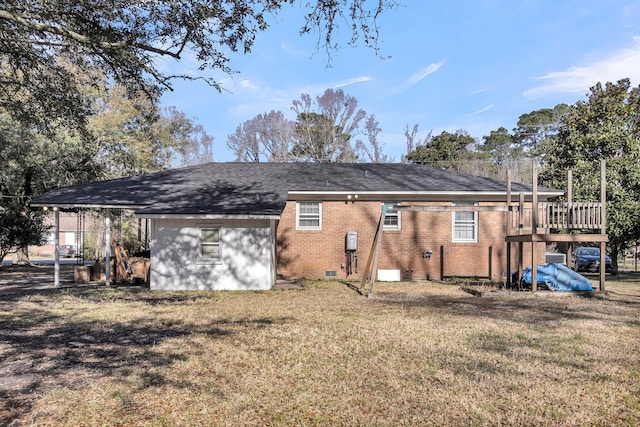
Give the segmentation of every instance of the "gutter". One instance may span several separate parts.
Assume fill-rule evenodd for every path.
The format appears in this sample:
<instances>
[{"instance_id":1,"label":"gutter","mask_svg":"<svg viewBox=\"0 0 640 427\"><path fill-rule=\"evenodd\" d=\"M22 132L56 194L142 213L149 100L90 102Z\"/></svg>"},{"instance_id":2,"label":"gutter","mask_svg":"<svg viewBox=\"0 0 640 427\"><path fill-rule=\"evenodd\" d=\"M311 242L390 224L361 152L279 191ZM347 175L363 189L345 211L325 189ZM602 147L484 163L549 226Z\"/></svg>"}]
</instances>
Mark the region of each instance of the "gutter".
<instances>
[{"instance_id":1,"label":"gutter","mask_svg":"<svg viewBox=\"0 0 640 427\"><path fill-rule=\"evenodd\" d=\"M288 191L288 200L317 200L322 197L325 200L349 200L353 201L360 200L417 201L447 201L466 200L503 201L507 198L507 191L453 191L449 192L421 191L364 191L360 192L356 191ZM550 191L538 191L537 196L543 199L562 196L566 193L555 189ZM513 191L511 197L513 202L518 201L519 192ZM532 201L532 190L525 193L525 200Z\"/></svg>"},{"instance_id":2,"label":"gutter","mask_svg":"<svg viewBox=\"0 0 640 427\"><path fill-rule=\"evenodd\" d=\"M135 213L136 217L147 219L193 219L216 220L222 220L237 219L241 220L248 219L271 220L280 220L281 216L279 215L264 215L242 214L141 214Z\"/></svg>"}]
</instances>

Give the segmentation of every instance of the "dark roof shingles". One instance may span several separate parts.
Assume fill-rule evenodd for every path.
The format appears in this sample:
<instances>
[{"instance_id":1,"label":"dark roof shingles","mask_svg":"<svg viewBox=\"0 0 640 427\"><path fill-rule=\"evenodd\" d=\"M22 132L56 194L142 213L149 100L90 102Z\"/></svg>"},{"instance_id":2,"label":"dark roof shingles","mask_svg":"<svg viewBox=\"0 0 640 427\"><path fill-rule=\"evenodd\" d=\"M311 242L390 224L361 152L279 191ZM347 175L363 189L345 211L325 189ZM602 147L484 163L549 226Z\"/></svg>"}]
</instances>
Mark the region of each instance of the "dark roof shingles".
<instances>
[{"instance_id":1,"label":"dark roof shingles","mask_svg":"<svg viewBox=\"0 0 640 427\"><path fill-rule=\"evenodd\" d=\"M411 164L357 164L263 163L210 163L200 165L119 179L76 185L52 190L34 200L34 205L66 205L142 207L138 213L153 214L169 213L182 214L227 214L277 215L283 211L289 191L332 192L348 191L367 192L429 192L436 193L459 192L506 192L506 184L501 181ZM531 186L514 183L511 188L515 192L531 192Z\"/></svg>"}]
</instances>

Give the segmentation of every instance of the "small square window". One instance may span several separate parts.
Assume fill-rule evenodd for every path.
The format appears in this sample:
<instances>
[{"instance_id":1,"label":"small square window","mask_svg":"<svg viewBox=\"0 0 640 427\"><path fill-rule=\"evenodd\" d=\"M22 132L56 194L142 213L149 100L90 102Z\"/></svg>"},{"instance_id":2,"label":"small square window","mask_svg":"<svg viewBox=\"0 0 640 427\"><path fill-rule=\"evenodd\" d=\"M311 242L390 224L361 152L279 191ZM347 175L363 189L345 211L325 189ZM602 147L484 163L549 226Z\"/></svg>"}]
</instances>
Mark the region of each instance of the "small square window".
<instances>
[{"instance_id":1,"label":"small square window","mask_svg":"<svg viewBox=\"0 0 640 427\"><path fill-rule=\"evenodd\" d=\"M300 230L320 230L322 227L322 202L297 202L296 207L296 228Z\"/></svg>"},{"instance_id":2,"label":"small square window","mask_svg":"<svg viewBox=\"0 0 640 427\"><path fill-rule=\"evenodd\" d=\"M396 210L397 211L389 211L397 204L390 202L383 202L381 208L384 211L386 208L386 212L384 222L384 230L401 230L401 212Z\"/></svg>"},{"instance_id":3,"label":"small square window","mask_svg":"<svg viewBox=\"0 0 640 427\"><path fill-rule=\"evenodd\" d=\"M478 211L454 211L452 217L452 226L453 242L477 242L478 218ZM453 206L477 206L477 203L467 202L456 202Z\"/></svg>"},{"instance_id":4,"label":"small square window","mask_svg":"<svg viewBox=\"0 0 640 427\"><path fill-rule=\"evenodd\" d=\"M214 260L220 258L220 228L208 227L202 227L200 230L200 254L202 260Z\"/></svg>"}]
</instances>

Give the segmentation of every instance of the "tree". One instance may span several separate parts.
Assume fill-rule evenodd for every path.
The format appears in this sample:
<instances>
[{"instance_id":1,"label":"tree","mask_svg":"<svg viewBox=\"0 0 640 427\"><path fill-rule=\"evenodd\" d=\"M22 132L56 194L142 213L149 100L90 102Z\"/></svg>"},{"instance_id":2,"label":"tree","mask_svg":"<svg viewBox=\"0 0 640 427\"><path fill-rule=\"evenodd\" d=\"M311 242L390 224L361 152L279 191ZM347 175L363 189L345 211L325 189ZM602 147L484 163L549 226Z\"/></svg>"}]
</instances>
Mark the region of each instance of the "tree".
<instances>
[{"instance_id":1,"label":"tree","mask_svg":"<svg viewBox=\"0 0 640 427\"><path fill-rule=\"evenodd\" d=\"M28 263L28 244L39 244L42 229L42 211L29 209L31 198L53 187L85 182L101 178L112 178L165 169L187 158L179 156L190 151L198 136L201 140L212 139L174 108L161 111L147 97L128 95L122 86L114 85L107 90L85 90L86 103L92 106L93 112L84 131L71 130L59 124L52 124L46 132L41 132L25 123L19 122L0 112L0 175L0 206L3 210L2 250L17 249L21 259Z\"/></svg>"},{"instance_id":2,"label":"tree","mask_svg":"<svg viewBox=\"0 0 640 427\"><path fill-rule=\"evenodd\" d=\"M236 161L255 162L267 161L272 162L300 161L317 162L354 162L360 160L375 162L387 162L390 158L382 152L383 145L378 138L381 129L374 115L367 116L363 109L357 109L357 100L341 90L328 89L313 101L310 95L302 94L300 99L292 102L292 108L298 119L294 122L285 118L283 112L275 111L259 115L238 125L233 134L228 135L227 146L236 156ZM355 138L365 117L364 134L367 138L366 142Z\"/></svg>"},{"instance_id":3,"label":"tree","mask_svg":"<svg viewBox=\"0 0 640 427\"><path fill-rule=\"evenodd\" d=\"M527 113L520 116L515 131L514 139L531 158L537 157L542 160L540 157L544 155L549 144L553 144L557 139L558 133L562 125L564 116L569 108L567 104L560 104L552 109L546 108Z\"/></svg>"},{"instance_id":4,"label":"tree","mask_svg":"<svg viewBox=\"0 0 640 427\"><path fill-rule=\"evenodd\" d=\"M96 160L102 167L102 178L114 178L151 172L187 164L196 161L195 154L200 152L199 143L211 144L212 138L205 133L201 126L196 125L181 112L172 107L161 109L157 105L142 94L127 94L124 87L114 84L93 101L94 113L89 117L87 137L97 149ZM211 147L205 147L209 152Z\"/></svg>"},{"instance_id":5,"label":"tree","mask_svg":"<svg viewBox=\"0 0 640 427\"><path fill-rule=\"evenodd\" d=\"M3 260L10 251L25 247L30 244L39 244L44 243L46 230L42 216L39 212L26 209L22 201L19 197L11 198L4 196L4 200L0 205L0 267Z\"/></svg>"},{"instance_id":6,"label":"tree","mask_svg":"<svg viewBox=\"0 0 640 427\"><path fill-rule=\"evenodd\" d=\"M152 131L151 137L157 153L157 169L164 169L176 166L186 166L205 163L213 161L213 144L214 138L205 131L202 125L197 124L186 116L184 112L178 110L174 107L163 108L157 121L151 123Z\"/></svg>"},{"instance_id":7,"label":"tree","mask_svg":"<svg viewBox=\"0 0 640 427\"><path fill-rule=\"evenodd\" d=\"M525 153L522 145L518 144L515 136L509 132L506 128L501 127L497 130L491 131L489 135L483 137L483 144L478 146L479 152L487 156L489 163L487 170L486 176L503 179L506 178L507 171L512 171L512 180L523 183L531 182L531 163Z\"/></svg>"},{"instance_id":8,"label":"tree","mask_svg":"<svg viewBox=\"0 0 640 427\"><path fill-rule=\"evenodd\" d=\"M431 140L432 136L432 131L430 131L426 137L421 141L419 138L416 142L416 136L418 132L419 125L415 123L411 131L409 131L409 127L407 123L404 132L406 139L406 152L407 154L403 156L402 163L409 163L407 158L408 154L414 152L415 148L421 145L426 145Z\"/></svg>"},{"instance_id":9,"label":"tree","mask_svg":"<svg viewBox=\"0 0 640 427\"><path fill-rule=\"evenodd\" d=\"M233 134L228 135L227 147L236 154L236 160L240 162L260 162L263 154L260 144L258 132L255 124L255 119L251 119L244 122L238 126Z\"/></svg>"},{"instance_id":10,"label":"tree","mask_svg":"<svg viewBox=\"0 0 640 427\"><path fill-rule=\"evenodd\" d=\"M90 111L82 92L82 85L69 65L85 74L98 67L109 80L121 84L131 93L140 92L155 100L162 91L170 89L174 79L203 79L214 87L221 88L211 71L233 72L229 56L235 51L250 52L257 35L268 28L271 20L283 6L298 3L294 0L227 0L223 1L117 0L106 2L78 1L14 0L0 5L0 107L22 122L47 127L50 123L64 119L67 123L83 126ZM336 34L344 22L351 32L351 45L363 40L366 45L378 51L378 18L384 10L395 7L395 0L380 0L371 5L365 0L338 0L314 2L300 2L308 12L299 34L316 33L318 37L317 49L324 48L328 53L337 48ZM180 61L188 52L198 60L201 75L173 74L163 66L161 59Z\"/></svg>"},{"instance_id":11,"label":"tree","mask_svg":"<svg viewBox=\"0 0 640 427\"><path fill-rule=\"evenodd\" d=\"M407 154L407 160L413 163L425 164L429 166L442 168L452 170L460 170L461 159L470 159L475 157L469 149L476 141L464 131L459 131L455 133L451 133L444 131L440 134L432 138L424 145L420 145L413 151Z\"/></svg>"},{"instance_id":12,"label":"tree","mask_svg":"<svg viewBox=\"0 0 640 427\"><path fill-rule=\"evenodd\" d=\"M213 145L214 137L210 135L204 130L203 126L198 124L199 125L194 125L187 139L187 146L186 153L182 153L180 164L182 166L186 166L206 163L214 161L213 150Z\"/></svg>"},{"instance_id":13,"label":"tree","mask_svg":"<svg viewBox=\"0 0 640 427\"><path fill-rule=\"evenodd\" d=\"M606 189L608 246L613 263L614 273L617 273L617 258L631 242L640 238L640 86L632 89L627 78L614 83L598 84L592 87L587 101L581 101L569 107L563 121L556 144L547 146L546 161L540 173L540 180L543 185L559 188L566 181L565 174L567 169L571 169L578 179L574 180L573 197L575 201L587 201L598 200L600 196L599 160L606 160L607 185Z\"/></svg>"},{"instance_id":14,"label":"tree","mask_svg":"<svg viewBox=\"0 0 640 427\"><path fill-rule=\"evenodd\" d=\"M320 96L316 97L315 106L309 94L302 94L300 100L293 100L292 109L296 114L297 119L294 130L294 143L291 151L294 158L301 161L307 161L321 163L344 162L355 162L357 158L355 148L351 142L353 138L357 133L360 123L366 116L365 111L357 108L357 99L344 93L341 89L328 89Z\"/></svg>"},{"instance_id":15,"label":"tree","mask_svg":"<svg viewBox=\"0 0 640 427\"><path fill-rule=\"evenodd\" d=\"M258 133L268 160L275 162L284 162L288 160L290 153L293 138L294 126L294 122L285 118L283 113L278 111L272 111L264 115L260 113L256 118L258 125Z\"/></svg>"},{"instance_id":16,"label":"tree","mask_svg":"<svg viewBox=\"0 0 640 427\"><path fill-rule=\"evenodd\" d=\"M67 185L77 182L85 182L92 178L98 168L93 161L93 155L88 144L78 135L66 132L40 134L0 112L0 187L0 256L4 257L10 250L18 250L22 256L18 261L28 262L27 244L37 244L41 242L45 231L42 212L29 209L29 201L35 196L54 186Z\"/></svg>"},{"instance_id":17,"label":"tree","mask_svg":"<svg viewBox=\"0 0 640 427\"><path fill-rule=\"evenodd\" d=\"M367 116L365 123L365 134L368 141L368 145L359 139L356 144L356 149L360 154L360 158L372 163L385 163L390 161L389 156L385 154L383 154L382 149L384 145L379 141L378 136L381 131L380 125L375 116L372 114Z\"/></svg>"},{"instance_id":18,"label":"tree","mask_svg":"<svg viewBox=\"0 0 640 427\"><path fill-rule=\"evenodd\" d=\"M279 162L287 161L291 148L293 135L294 123L284 117L282 112L273 111L269 113L261 114L238 125L234 133L228 136L227 147L236 154L236 160L244 162L258 162L262 161Z\"/></svg>"}]
</instances>

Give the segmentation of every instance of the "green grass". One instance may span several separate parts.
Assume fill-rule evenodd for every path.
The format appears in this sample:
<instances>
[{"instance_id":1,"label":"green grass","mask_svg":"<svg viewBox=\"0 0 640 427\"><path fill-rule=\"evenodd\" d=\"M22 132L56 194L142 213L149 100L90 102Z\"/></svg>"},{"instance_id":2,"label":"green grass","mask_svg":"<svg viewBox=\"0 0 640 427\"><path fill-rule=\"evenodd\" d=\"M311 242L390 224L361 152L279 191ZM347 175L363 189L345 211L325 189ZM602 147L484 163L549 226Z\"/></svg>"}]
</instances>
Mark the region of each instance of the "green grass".
<instances>
[{"instance_id":1,"label":"green grass","mask_svg":"<svg viewBox=\"0 0 640 427\"><path fill-rule=\"evenodd\" d=\"M0 424L35 425L302 425L634 425L640 423L640 278L628 275L606 284L610 292L592 297L544 297L518 292L501 298L472 297L457 286L434 283L376 283L374 298L366 299L338 282L308 282L303 291L233 292L156 292L135 288L82 288L48 291L0 300L0 393Z\"/></svg>"}]
</instances>

